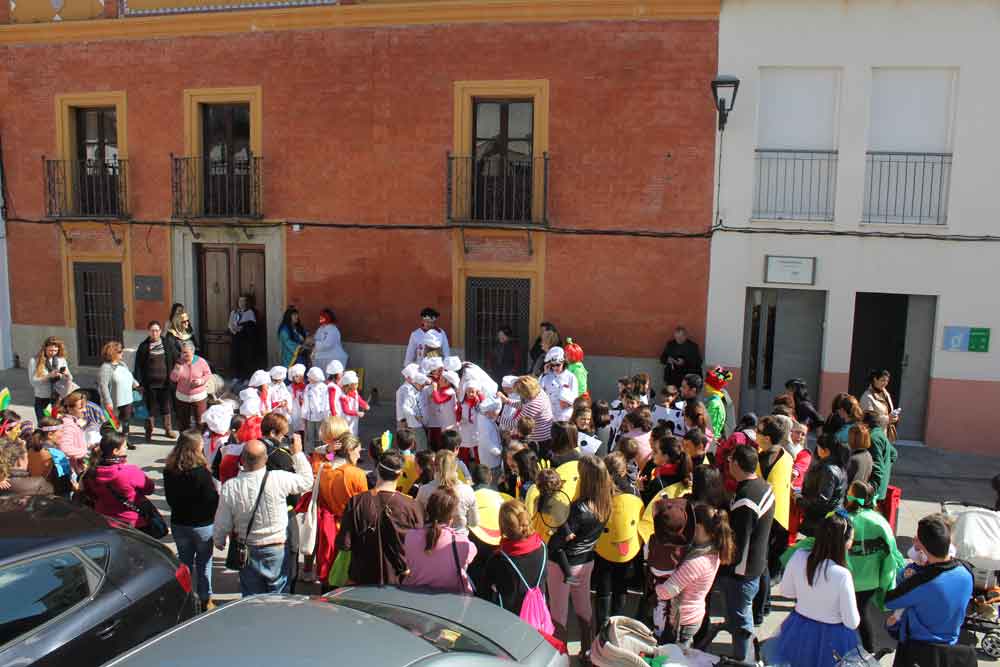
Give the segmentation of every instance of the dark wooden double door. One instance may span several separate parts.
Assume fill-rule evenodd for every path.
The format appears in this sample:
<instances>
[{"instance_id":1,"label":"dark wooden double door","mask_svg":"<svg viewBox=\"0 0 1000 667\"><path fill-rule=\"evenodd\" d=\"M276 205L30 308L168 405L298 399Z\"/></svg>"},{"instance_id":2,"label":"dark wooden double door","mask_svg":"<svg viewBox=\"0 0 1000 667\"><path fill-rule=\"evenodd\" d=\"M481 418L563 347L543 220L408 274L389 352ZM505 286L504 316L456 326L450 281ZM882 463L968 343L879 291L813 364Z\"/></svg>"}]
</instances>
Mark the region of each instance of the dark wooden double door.
<instances>
[{"instance_id":1,"label":"dark wooden double door","mask_svg":"<svg viewBox=\"0 0 1000 667\"><path fill-rule=\"evenodd\" d=\"M198 285L199 291L200 333L202 354L216 372L232 372L233 368L233 337L229 330L229 319L241 295L248 296L257 316L255 357L256 367L261 369L267 362L266 267L264 247L259 245L226 245L200 244L197 250L199 275Z\"/></svg>"}]
</instances>

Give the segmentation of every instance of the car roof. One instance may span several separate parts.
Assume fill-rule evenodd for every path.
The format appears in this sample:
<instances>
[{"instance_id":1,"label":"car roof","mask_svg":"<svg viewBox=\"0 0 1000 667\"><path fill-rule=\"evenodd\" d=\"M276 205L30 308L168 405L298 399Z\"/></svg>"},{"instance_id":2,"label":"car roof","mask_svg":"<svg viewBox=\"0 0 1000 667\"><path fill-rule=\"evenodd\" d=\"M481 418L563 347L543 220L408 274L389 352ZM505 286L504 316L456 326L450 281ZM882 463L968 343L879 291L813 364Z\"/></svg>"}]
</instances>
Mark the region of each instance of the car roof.
<instances>
[{"instance_id":1,"label":"car roof","mask_svg":"<svg viewBox=\"0 0 1000 667\"><path fill-rule=\"evenodd\" d=\"M67 544L84 542L107 534L111 529L107 521L91 510L55 496L0 496L0 563Z\"/></svg>"},{"instance_id":2,"label":"car roof","mask_svg":"<svg viewBox=\"0 0 1000 667\"><path fill-rule=\"evenodd\" d=\"M359 586L343 588L329 594L328 598L368 602L414 610L448 620L490 640L518 661L522 661L544 641L543 637L532 627L525 623L517 616L499 606L474 597L434 592L421 589L394 587Z\"/></svg>"},{"instance_id":3,"label":"car roof","mask_svg":"<svg viewBox=\"0 0 1000 667\"><path fill-rule=\"evenodd\" d=\"M294 665L298 667L330 667L331 663L400 667L440 653L433 645L397 625L345 606L334 604L324 598L283 595L258 595L224 605L160 635L106 665L117 667L160 667L185 664L234 665L241 667L273 667L277 665Z\"/></svg>"}]
</instances>

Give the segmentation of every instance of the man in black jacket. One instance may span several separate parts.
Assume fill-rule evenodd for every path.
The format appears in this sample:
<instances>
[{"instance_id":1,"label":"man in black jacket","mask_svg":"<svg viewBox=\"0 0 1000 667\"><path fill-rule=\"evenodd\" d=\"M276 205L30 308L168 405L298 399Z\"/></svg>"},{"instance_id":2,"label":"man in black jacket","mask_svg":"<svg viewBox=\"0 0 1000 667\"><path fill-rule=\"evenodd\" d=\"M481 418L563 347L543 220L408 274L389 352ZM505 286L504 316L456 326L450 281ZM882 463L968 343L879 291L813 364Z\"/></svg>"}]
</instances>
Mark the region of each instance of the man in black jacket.
<instances>
[{"instance_id":1,"label":"man in black jacket","mask_svg":"<svg viewBox=\"0 0 1000 667\"><path fill-rule=\"evenodd\" d=\"M757 476L758 458L756 449L746 444L735 448L730 461L730 474L738 483L730 511L730 521L734 534L736 549L736 562L720 570L718 584L724 594L726 602L726 625L733 639L733 659L750 664L754 659L752 641L754 634L752 603L759 589L761 575L767 566L769 537L774 514L774 495L768 483Z\"/></svg>"},{"instance_id":2,"label":"man in black jacket","mask_svg":"<svg viewBox=\"0 0 1000 667\"><path fill-rule=\"evenodd\" d=\"M660 357L660 363L664 365L664 380L665 384L679 387L685 375L692 373L702 375L702 358L697 344L693 341L689 340L687 330L680 325L674 331L672 339L668 341Z\"/></svg>"}]
</instances>

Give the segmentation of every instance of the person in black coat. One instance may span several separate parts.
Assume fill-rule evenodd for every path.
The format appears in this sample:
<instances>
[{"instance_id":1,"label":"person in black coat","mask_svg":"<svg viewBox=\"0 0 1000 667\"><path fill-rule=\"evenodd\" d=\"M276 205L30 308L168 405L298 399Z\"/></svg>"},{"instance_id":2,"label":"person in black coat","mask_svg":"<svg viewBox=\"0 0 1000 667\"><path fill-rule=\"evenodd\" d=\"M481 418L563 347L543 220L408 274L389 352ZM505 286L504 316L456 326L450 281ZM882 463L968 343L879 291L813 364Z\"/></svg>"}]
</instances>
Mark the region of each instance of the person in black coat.
<instances>
[{"instance_id":1,"label":"person in black coat","mask_svg":"<svg viewBox=\"0 0 1000 667\"><path fill-rule=\"evenodd\" d=\"M675 329L672 340L668 341L660 357L660 363L664 365L664 384L680 387L685 375L690 374L702 375L702 358L697 344L688 338L687 330L683 326L679 326Z\"/></svg>"},{"instance_id":2,"label":"person in black coat","mask_svg":"<svg viewBox=\"0 0 1000 667\"><path fill-rule=\"evenodd\" d=\"M533 368L537 360L545 354L542 344L541 333L547 331L553 331L556 335L556 341L555 345L562 346L562 339L555 325L550 322L542 322L540 325L540 333L529 352L529 357Z\"/></svg>"},{"instance_id":3,"label":"person in black coat","mask_svg":"<svg viewBox=\"0 0 1000 667\"><path fill-rule=\"evenodd\" d=\"M803 518L798 532L811 537L814 529L829 512L843 505L848 483L846 468L850 455L848 448L831 434L824 434L819 438L813 463L807 472L803 483L801 495L796 495L796 503L803 513Z\"/></svg>"},{"instance_id":4,"label":"person in black coat","mask_svg":"<svg viewBox=\"0 0 1000 667\"><path fill-rule=\"evenodd\" d=\"M175 364L175 347L164 340L160 323L154 320L148 324L148 337L138 346L135 357L133 376L140 386L143 396L143 401L148 412L144 425L146 440L151 442L155 416L161 416L165 437L172 439L177 436L172 429L172 399L174 391L169 375Z\"/></svg>"}]
</instances>

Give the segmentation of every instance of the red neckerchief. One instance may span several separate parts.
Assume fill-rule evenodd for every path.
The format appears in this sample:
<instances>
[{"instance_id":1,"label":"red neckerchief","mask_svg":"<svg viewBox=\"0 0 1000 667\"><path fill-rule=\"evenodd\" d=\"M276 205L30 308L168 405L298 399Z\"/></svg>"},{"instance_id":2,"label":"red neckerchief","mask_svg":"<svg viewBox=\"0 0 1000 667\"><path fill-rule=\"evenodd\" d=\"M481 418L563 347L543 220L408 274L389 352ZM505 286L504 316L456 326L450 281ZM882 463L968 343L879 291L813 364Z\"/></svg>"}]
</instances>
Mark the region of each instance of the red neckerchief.
<instances>
[{"instance_id":1,"label":"red neckerchief","mask_svg":"<svg viewBox=\"0 0 1000 667\"><path fill-rule=\"evenodd\" d=\"M509 540L506 538L502 538L500 544L500 549L509 556L514 557L523 556L531 553L538 549L542 546L542 541L540 537L537 533L533 534L520 540Z\"/></svg>"},{"instance_id":2,"label":"red neckerchief","mask_svg":"<svg viewBox=\"0 0 1000 667\"><path fill-rule=\"evenodd\" d=\"M218 434L208 431L207 434L209 438L209 445L210 455L214 458L215 453L221 446L227 442L230 436L230 433Z\"/></svg>"},{"instance_id":3,"label":"red neckerchief","mask_svg":"<svg viewBox=\"0 0 1000 667\"><path fill-rule=\"evenodd\" d=\"M675 475L677 471L677 464L670 463L657 467L654 472L654 477L667 477Z\"/></svg>"},{"instance_id":4,"label":"red neckerchief","mask_svg":"<svg viewBox=\"0 0 1000 667\"><path fill-rule=\"evenodd\" d=\"M474 423L475 417L475 410L481 401L477 393L471 399L467 395L464 401L456 407L456 415L458 420L461 421L462 417L462 405L468 405L468 421L470 424Z\"/></svg>"},{"instance_id":5,"label":"red neckerchief","mask_svg":"<svg viewBox=\"0 0 1000 667\"><path fill-rule=\"evenodd\" d=\"M306 382L299 382L297 383L292 383L291 388L293 398L301 403L306 389Z\"/></svg>"},{"instance_id":6,"label":"red neckerchief","mask_svg":"<svg viewBox=\"0 0 1000 667\"><path fill-rule=\"evenodd\" d=\"M259 392L259 396L262 407L266 407L268 405L267 401L268 393L268 384L260 385Z\"/></svg>"}]
</instances>

